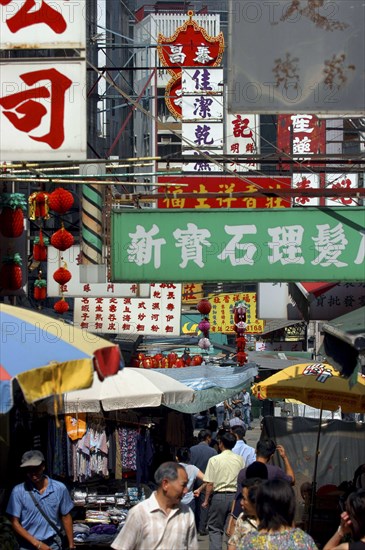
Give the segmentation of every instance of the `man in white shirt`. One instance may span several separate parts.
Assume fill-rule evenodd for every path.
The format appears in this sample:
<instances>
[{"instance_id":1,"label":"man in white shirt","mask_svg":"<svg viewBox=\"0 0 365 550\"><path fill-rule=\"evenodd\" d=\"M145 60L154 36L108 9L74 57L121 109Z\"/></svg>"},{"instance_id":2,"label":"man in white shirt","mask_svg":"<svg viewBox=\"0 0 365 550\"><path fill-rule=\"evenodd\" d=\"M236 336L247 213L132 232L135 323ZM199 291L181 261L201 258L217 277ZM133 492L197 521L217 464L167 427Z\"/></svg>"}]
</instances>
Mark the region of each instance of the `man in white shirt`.
<instances>
[{"instance_id":1,"label":"man in white shirt","mask_svg":"<svg viewBox=\"0 0 365 550\"><path fill-rule=\"evenodd\" d=\"M245 464L245 468L252 464L256 459L256 452L254 448L246 444L244 440L245 434L245 429L240 426L235 426L230 430L235 436L237 440L236 445L233 447L232 452L239 455L243 458Z\"/></svg>"},{"instance_id":2,"label":"man in white shirt","mask_svg":"<svg viewBox=\"0 0 365 550\"><path fill-rule=\"evenodd\" d=\"M188 477L184 467L174 462L165 462L155 471L155 481L158 487L156 491L146 500L136 505L129 511L126 523L113 542L111 546L114 550L198 550L198 542L194 514L188 506L180 502L187 491Z\"/></svg>"}]
</instances>

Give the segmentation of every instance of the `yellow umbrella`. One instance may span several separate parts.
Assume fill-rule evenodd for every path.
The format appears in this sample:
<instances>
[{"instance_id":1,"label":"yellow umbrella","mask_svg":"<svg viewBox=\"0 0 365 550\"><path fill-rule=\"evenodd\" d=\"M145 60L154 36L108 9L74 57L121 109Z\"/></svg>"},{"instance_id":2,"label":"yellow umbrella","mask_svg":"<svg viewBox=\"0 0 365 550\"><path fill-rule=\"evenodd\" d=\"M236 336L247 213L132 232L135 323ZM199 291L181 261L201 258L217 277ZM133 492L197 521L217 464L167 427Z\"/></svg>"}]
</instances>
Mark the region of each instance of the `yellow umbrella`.
<instances>
[{"instance_id":1,"label":"yellow umbrella","mask_svg":"<svg viewBox=\"0 0 365 550\"><path fill-rule=\"evenodd\" d=\"M316 408L334 411L340 406L343 412L365 412L365 376L358 375L357 383L350 387L349 380L342 378L338 372L331 365L324 363L303 363L285 368L263 381L256 384L252 387L252 394L261 399L271 398L294 399Z\"/></svg>"},{"instance_id":2,"label":"yellow umbrella","mask_svg":"<svg viewBox=\"0 0 365 550\"><path fill-rule=\"evenodd\" d=\"M325 363L303 363L288 367L271 376L262 382L255 384L252 388L252 393L260 399L273 398L287 399L288 398L300 401L310 406L320 409L320 413L316 446L311 499L309 515L309 532L311 532L316 489L316 484L320 438L322 415L323 409L334 411L340 406L343 412L365 412L365 376L358 375L357 383L350 387L349 380L342 378L338 372L330 365Z\"/></svg>"}]
</instances>

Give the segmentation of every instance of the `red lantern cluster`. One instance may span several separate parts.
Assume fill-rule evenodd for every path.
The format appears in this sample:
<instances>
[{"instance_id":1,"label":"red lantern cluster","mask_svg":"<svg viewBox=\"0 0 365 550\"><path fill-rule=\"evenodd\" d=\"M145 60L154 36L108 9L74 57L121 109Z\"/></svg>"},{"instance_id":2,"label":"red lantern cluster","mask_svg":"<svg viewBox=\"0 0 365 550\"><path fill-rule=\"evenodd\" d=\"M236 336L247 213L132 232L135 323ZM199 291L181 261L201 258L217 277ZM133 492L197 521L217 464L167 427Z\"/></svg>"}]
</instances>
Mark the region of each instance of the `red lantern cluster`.
<instances>
[{"instance_id":1,"label":"red lantern cluster","mask_svg":"<svg viewBox=\"0 0 365 550\"><path fill-rule=\"evenodd\" d=\"M235 304L233 311L234 317L234 329L237 335L236 338L236 347L237 351L236 358L238 365L243 366L247 361L247 355L245 351L246 343L246 339L244 335L247 327L246 319L247 317L247 305L243 302L239 302Z\"/></svg>"},{"instance_id":2,"label":"red lantern cluster","mask_svg":"<svg viewBox=\"0 0 365 550\"><path fill-rule=\"evenodd\" d=\"M204 298L198 302L197 307L198 311L203 315L202 319L197 326L203 335L203 337L199 339L198 346L203 350L208 350L211 346L210 342L209 337L210 324L209 319L207 316L211 310L211 304L208 299Z\"/></svg>"},{"instance_id":3,"label":"red lantern cluster","mask_svg":"<svg viewBox=\"0 0 365 550\"><path fill-rule=\"evenodd\" d=\"M149 369L152 368L182 368L190 366L197 366L202 364L204 358L200 355L194 355L192 356L186 351L180 356L174 352L169 353L167 356L160 353L153 355L147 355L140 353L131 359L130 367Z\"/></svg>"}]
</instances>

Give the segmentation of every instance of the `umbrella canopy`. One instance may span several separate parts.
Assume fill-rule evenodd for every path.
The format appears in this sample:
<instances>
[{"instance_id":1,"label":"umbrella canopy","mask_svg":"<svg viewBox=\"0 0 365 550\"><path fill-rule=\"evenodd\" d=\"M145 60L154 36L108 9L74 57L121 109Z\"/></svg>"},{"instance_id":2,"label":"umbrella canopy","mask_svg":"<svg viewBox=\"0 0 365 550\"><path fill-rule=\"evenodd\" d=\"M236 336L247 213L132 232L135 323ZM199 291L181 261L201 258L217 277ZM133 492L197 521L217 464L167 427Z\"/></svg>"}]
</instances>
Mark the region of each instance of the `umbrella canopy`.
<instances>
[{"instance_id":1,"label":"umbrella canopy","mask_svg":"<svg viewBox=\"0 0 365 550\"><path fill-rule=\"evenodd\" d=\"M60 320L38 313L33 310L0 304L0 334L1 338L0 353L0 413L7 413L13 405L12 390L12 379L17 380L27 402L31 403L54 394L59 394L81 388L87 388L92 384L94 367L100 378L114 374L121 368L121 354L118 346L96 335L75 327Z\"/></svg>"},{"instance_id":2,"label":"umbrella canopy","mask_svg":"<svg viewBox=\"0 0 365 550\"><path fill-rule=\"evenodd\" d=\"M334 411L340 406L343 412L360 412L365 411L365 378L359 375L355 384L350 388L348 380L344 379L331 365L323 363L302 363L283 369L265 380L253 386L252 393L261 399L270 398L291 398L316 408Z\"/></svg>"},{"instance_id":3,"label":"umbrella canopy","mask_svg":"<svg viewBox=\"0 0 365 550\"><path fill-rule=\"evenodd\" d=\"M65 393L63 397L63 404L59 407L58 412L67 413L111 411L115 410L148 407L154 407L176 403L191 403L194 397L193 390L164 374L158 373L152 370L133 368L125 368L116 375L101 382L95 373L92 386L87 389ZM53 413L53 399L47 399L38 407Z\"/></svg>"}]
</instances>

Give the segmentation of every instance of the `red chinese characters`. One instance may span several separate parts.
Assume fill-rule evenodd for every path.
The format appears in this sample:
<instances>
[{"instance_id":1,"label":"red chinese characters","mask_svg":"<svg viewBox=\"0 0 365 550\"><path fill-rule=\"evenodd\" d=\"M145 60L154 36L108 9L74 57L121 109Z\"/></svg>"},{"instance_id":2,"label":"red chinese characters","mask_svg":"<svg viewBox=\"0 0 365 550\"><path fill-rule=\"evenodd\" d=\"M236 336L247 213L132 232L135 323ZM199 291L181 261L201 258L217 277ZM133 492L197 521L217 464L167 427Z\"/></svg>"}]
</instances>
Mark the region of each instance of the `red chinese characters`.
<instances>
[{"instance_id":1,"label":"red chinese characters","mask_svg":"<svg viewBox=\"0 0 365 550\"><path fill-rule=\"evenodd\" d=\"M10 16L5 21L9 29L13 34L24 28L42 23L47 24L56 34L61 34L67 29L67 23L62 14L58 10L53 8L46 0L41 0L40 4L35 1L37 0L25 0L25 3L21 6L19 10L14 13L9 11ZM16 6L16 2L12 0L0 0L0 5L7 6L12 4Z\"/></svg>"},{"instance_id":2,"label":"red chinese characters","mask_svg":"<svg viewBox=\"0 0 365 550\"><path fill-rule=\"evenodd\" d=\"M20 75L21 80L28 86L34 86L31 89L19 92L0 98L0 106L3 107L3 115L6 116L13 126L20 131L28 134L37 128L41 126L42 120L48 113L49 119L49 131L45 134L41 136L28 135L35 141L47 143L52 149L58 149L64 141L65 136L64 131L65 94L73 82L67 77L55 69L51 68L25 73ZM45 98L49 103L40 102ZM48 85L42 84L47 81Z\"/></svg>"}]
</instances>

